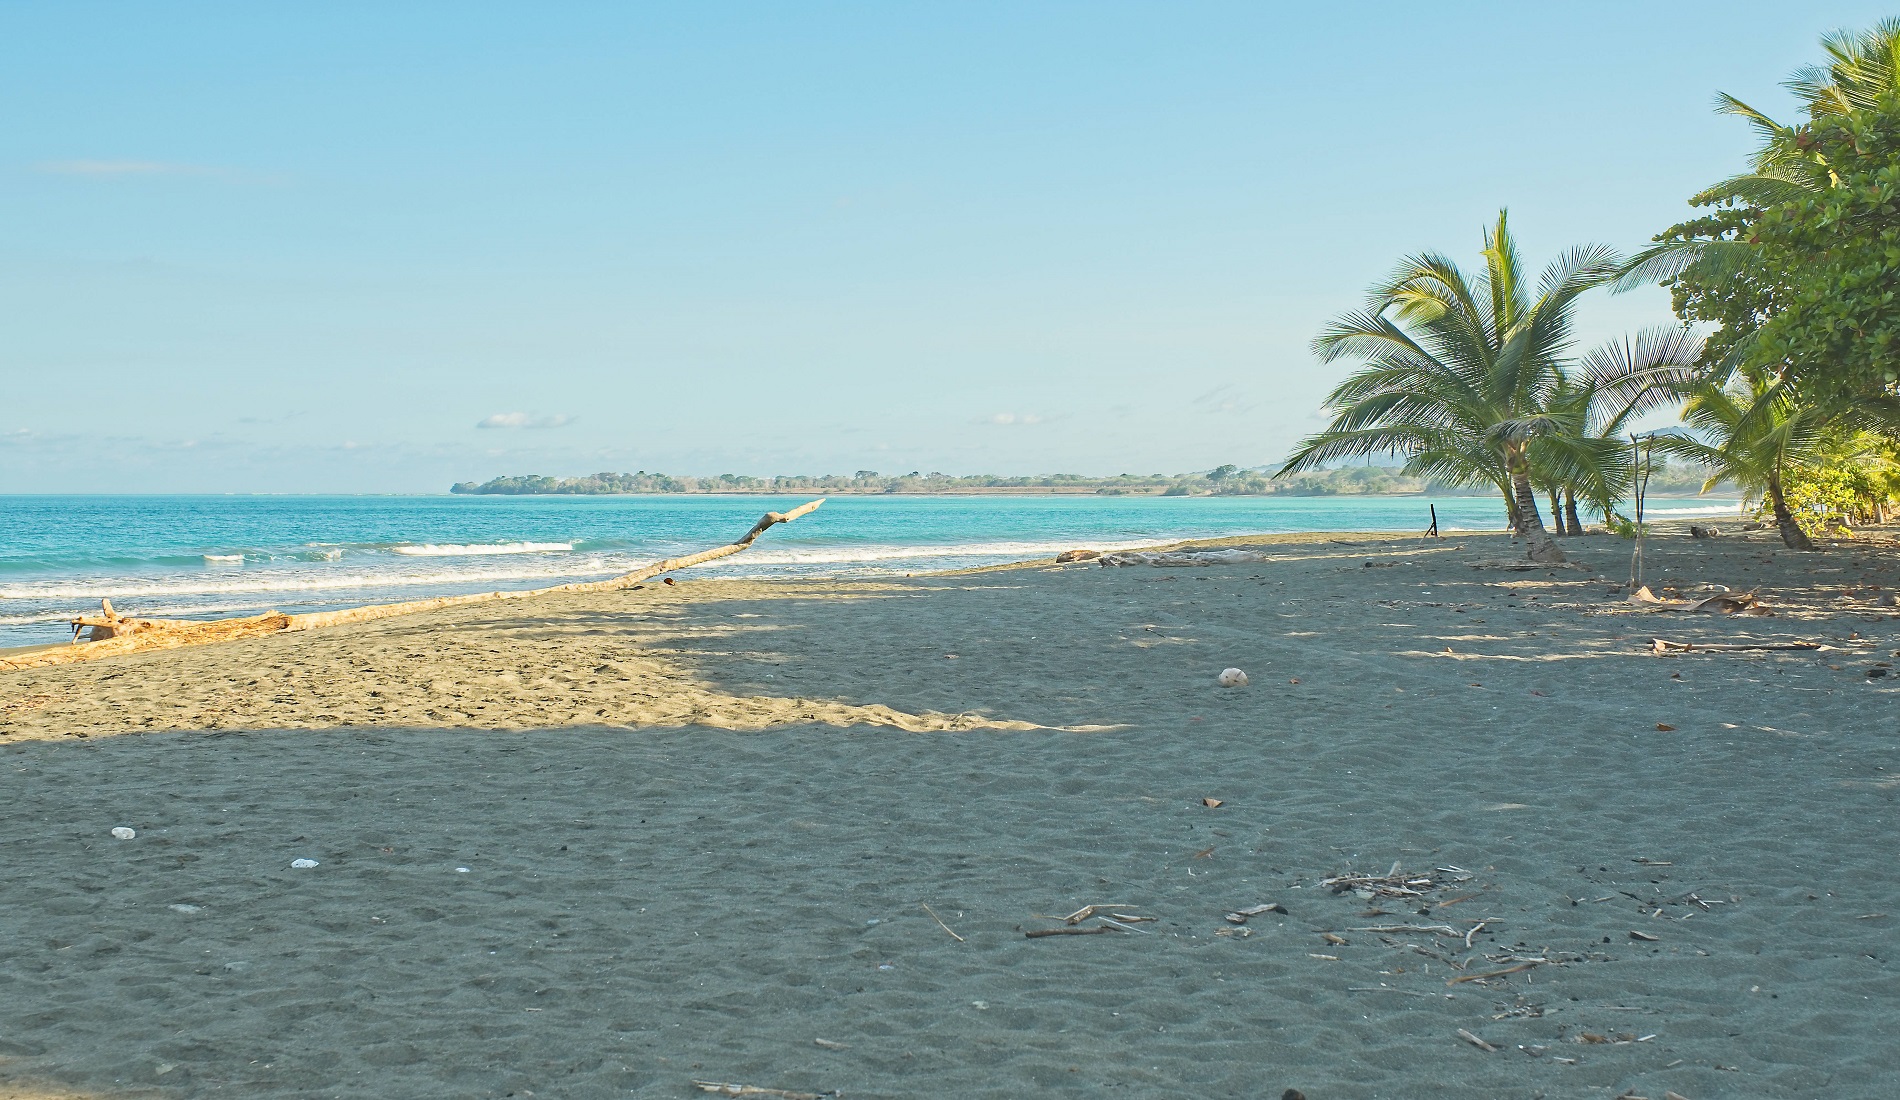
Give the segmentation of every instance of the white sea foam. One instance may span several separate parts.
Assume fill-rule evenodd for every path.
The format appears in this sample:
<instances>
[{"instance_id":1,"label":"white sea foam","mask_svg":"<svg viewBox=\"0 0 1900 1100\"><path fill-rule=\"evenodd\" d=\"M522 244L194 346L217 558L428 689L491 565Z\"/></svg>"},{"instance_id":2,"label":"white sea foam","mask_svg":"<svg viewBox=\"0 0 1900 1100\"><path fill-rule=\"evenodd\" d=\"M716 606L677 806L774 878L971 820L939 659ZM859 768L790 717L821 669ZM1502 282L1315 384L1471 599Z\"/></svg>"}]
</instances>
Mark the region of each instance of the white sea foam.
<instances>
[{"instance_id":1,"label":"white sea foam","mask_svg":"<svg viewBox=\"0 0 1900 1100\"><path fill-rule=\"evenodd\" d=\"M395 546L390 549L398 555L420 557L482 556L565 552L573 550L571 543L514 542L497 544L428 544Z\"/></svg>"},{"instance_id":2,"label":"white sea foam","mask_svg":"<svg viewBox=\"0 0 1900 1100\"><path fill-rule=\"evenodd\" d=\"M1731 515L1740 518L1740 508L1734 504L1702 505L1675 508L1661 507L1646 505L1644 511L1644 519L1668 516L1702 516Z\"/></svg>"},{"instance_id":3,"label":"white sea foam","mask_svg":"<svg viewBox=\"0 0 1900 1100\"><path fill-rule=\"evenodd\" d=\"M201 556L207 564L241 564L244 560L244 554L205 554Z\"/></svg>"}]
</instances>

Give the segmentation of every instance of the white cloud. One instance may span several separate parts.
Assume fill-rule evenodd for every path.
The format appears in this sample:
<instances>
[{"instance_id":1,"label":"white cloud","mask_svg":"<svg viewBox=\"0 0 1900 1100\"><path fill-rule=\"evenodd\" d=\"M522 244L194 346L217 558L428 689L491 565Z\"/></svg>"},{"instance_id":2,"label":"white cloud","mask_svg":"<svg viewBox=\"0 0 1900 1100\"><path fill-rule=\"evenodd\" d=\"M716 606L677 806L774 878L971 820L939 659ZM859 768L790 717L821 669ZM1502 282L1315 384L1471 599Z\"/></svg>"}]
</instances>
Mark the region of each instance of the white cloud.
<instances>
[{"instance_id":1,"label":"white cloud","mask_svg":"<svg viewBox=\"0 0 1900 1100\"><path fill-rule=\"evenodd\" d=\"M1233 383L1225 383L1203 393L1193 399L1190 404L1203 413L1244 413L1252 410L1255 406L1241 389Z\"/></svg>"},{"instance_id":2,"label":"white cloud","mask_svg":"<svg viewBox=\"0 0 1900 1100\"><path fill-rule=\"evenodd\" d=\"M1044 418L1035 414L1019 414L1003 412L995 414L988 418L988 423L1005 426L1018 425L1028 426L1042 423Z\"/></svg>"},{"instance_id":3,"label":"white cloud","mask_svg":"<svg viewBox=\"0 0 1900 1100\"><path fill-rule=\"evenodd\" d=\"M494 413L475 424L478 429L549 429L562 427L572 423L576 418L567 414L532 414L523 412Z\"/></svg>"},{"instance_id":4,"label":"white cloud","mask_svg":"<svg viewBox=\"0 0 1900 1100\"><path fill-rule=\"evenodd\" d=\"M73 160L44 162L35 166L38 171L55 174L106 177L149 175L203 174L209 170L197 166L153 161L77 159Z\"/></svg>"}]
</instances>

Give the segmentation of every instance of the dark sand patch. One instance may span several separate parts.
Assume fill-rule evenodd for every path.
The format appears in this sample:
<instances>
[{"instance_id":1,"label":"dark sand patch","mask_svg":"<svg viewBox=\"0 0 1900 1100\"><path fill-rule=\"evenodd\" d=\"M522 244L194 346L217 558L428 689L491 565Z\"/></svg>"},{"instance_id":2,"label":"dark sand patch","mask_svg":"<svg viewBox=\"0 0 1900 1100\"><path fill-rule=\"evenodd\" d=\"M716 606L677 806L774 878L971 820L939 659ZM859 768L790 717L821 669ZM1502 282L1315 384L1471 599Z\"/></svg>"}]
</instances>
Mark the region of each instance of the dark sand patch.
<instances>
[{"instance_id":1,"label":"dark sand patch","mask_svg":"<svg viewBox=\"0 0 1900 1100\"><path fill-rule=\"evenodd\" d=\"M1900 627L1857 595L1893 572L1884 561L1778 556L1739 542L1709 549L1684 542L1651 556L1657 575L1791 586L1810 568L1843 568L1764 620L1626 614L1591 576L1479 573L1453 555L1369 570L1351 549L1253 567L1049 571L915 580L879 599L768 597L771 586L680 603L641 653L721 698L781 697L951 715L974 711L1047 725L1120 724L1111 732L936 732L799 724L748 733L701 727L496 732L401 729L158 734L0 741L0 843L9 871L0 889L0 1080L42 1080L94 1095L686 1096L693 1077L884 1097L1041 1095L1399 1097L1539 1096L1874 1097L1900 1072L1900 996L1892 956L1900 889L1892 858L1900 742L1892 678L1869 680ZM1425 914L1316 888L1329 873L1388 866L1468 868L1470 899ZM1874 646L1828 653L1653 657L1640 644L1654 632L1691 639L1800 634ZM1156 916L1151 933L1026 940L1020 931L1095 900ZM1496 920L1465 951L1441 935L1356 933L1356 926ZM1445 982L1511 957L1553 960L1483 986ZM1236 934L1223 913L1268 899L1287 904ZM1211 674L1229 664L1249 670L1253 688L1221 692ZM526 669L560 649L500 646ZM1461 1027L1504 1049L1488 1054L1458 1039ZM919 907L926 902L968 942L956 943Z\"/></svg>"}]
</instances>

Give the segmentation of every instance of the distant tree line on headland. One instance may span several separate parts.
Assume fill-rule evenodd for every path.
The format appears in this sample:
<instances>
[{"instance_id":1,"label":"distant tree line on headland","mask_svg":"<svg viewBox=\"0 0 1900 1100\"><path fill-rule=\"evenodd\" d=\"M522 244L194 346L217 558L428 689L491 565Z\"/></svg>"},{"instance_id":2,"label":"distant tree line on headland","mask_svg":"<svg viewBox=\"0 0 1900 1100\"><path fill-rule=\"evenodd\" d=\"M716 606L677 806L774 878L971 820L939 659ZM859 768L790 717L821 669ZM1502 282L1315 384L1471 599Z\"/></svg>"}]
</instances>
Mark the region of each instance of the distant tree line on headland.
<instances>
[{"instance_id":1,"label":"distant tree line on headland","mask_svg":"<svg viewBox=\"0 0 1900 1100\"><path fill-rule=\"evenodd\" d=\"M1430 493L1463 495L1484 490L1446 487L1389 467L1362 466L1306 471L1276 478L1261 470L1224 465L1205 472L1094 477L1073 474L1015 477L988 475L956 476L939 472L888 475L866 469L847 475L754 477L749 475L679 476L644 471L565 478L531 475L498 477L484 483L464 482L451 486L451 493L486 495L571 495L784 493L819 492L834 494L1039 494L1127 496L1309 496ZM1660 469L1651 482L1652 492L1693 491L1700 488L1704 474L1694 470L1681 473Z\"/></svg>"}]
</instances>

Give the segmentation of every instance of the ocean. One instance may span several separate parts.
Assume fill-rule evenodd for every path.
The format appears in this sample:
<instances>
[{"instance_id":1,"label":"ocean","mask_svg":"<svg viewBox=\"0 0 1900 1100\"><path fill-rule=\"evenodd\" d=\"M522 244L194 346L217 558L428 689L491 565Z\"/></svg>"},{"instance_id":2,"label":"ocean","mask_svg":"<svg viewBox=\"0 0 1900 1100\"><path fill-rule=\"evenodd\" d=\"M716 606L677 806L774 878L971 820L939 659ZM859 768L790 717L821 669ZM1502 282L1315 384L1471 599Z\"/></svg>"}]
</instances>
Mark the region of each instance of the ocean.
<instances>
[{"instance_id":1,"label":"ocean","mask_svg":"<svg viewBox=\"0 0 1900 1100\"><path fill-rule=\"evenodd\" d=\"M657 560L731 542L765 511L802 503L803 496L612 496L608 497L394 496L0 496L0 648L64 641L67 618L110 597L117 611L157 617L222 617L274 609L303 612L501 588L525 588L615 575ZM750 551L696 572L727 576L905 574L1022 560L1073 548L1111 548L1180 539L1302 531L1422 531L1435 504L1443 532L1497 530L1503 511L1494 497L1098 497L842 496L797 523L775 528ZM1740 502L1730 497L1653 500L1648 513L1657 518L1734 515Z\"/></svg>"}]
</instances>

